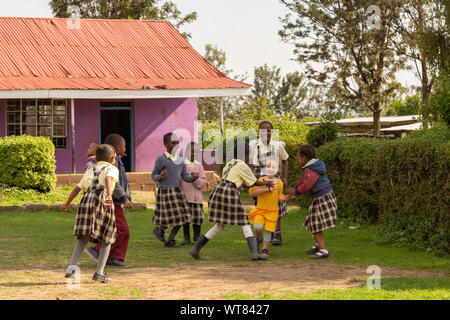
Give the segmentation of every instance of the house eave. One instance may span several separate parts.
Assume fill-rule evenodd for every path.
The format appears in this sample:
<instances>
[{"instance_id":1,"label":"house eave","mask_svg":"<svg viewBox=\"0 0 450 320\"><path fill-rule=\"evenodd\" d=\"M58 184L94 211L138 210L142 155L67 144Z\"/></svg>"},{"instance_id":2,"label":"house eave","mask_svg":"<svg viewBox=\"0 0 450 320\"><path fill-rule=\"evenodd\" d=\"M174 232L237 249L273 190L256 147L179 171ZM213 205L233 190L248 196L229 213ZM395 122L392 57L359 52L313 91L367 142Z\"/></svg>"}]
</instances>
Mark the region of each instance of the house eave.
<instances>
[{"instance_id":1,"label":"house eave","mask_svg":"<svg viewBox=\"0 0 450 320\"><path fill-rule=\"evenodd\" d=\"M251 87L247 88L231 88L209 89L191 89L169 90L82 90L4 90L0 90L0 99L150 99L173 98L190 98L213 97L246 96L251 94Z\"/></svg>"}]
</instances>

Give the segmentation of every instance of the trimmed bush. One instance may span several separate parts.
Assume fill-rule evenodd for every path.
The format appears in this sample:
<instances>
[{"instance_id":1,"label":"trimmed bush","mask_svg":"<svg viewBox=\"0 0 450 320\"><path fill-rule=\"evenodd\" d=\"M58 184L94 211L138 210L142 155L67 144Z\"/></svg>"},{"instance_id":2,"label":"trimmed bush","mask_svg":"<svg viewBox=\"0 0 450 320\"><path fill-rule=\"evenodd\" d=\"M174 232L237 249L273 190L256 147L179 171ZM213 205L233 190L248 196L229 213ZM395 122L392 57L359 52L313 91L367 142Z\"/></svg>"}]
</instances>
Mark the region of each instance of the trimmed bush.
<instances>
[{"instance_id":1,"label":"trimmed bush","mask_svg":"<svg viewBox=\"0 0 450 320\"><path fill-rule=\"evenodd\" d=\"M336 193L340 218L361 223L378 223L378 236L377 241L403 243L413 248L429 250L441 254L450 254L450 230L449 197L450 165L449 159L450 149L450 130L444 126L431 129L420 130L404 138L391 141L360 138L356 139L342 138L318 148L318 155L327 165L329 178Z\"/></svg>"},{"instance_id":2,"label":"trimmed bush","mask_svg":"<svg viewBox=\"0 0 450 320\"><path fill-rule=\"evenodd\" d=\"M22 136L11 136L0 139L0 183L5 185L22 189L33 189L43 192L47 192L54 188L56 184L54 146L50 139L42 137L33 137L24 135Z\"/></svg>"}]
</instances>

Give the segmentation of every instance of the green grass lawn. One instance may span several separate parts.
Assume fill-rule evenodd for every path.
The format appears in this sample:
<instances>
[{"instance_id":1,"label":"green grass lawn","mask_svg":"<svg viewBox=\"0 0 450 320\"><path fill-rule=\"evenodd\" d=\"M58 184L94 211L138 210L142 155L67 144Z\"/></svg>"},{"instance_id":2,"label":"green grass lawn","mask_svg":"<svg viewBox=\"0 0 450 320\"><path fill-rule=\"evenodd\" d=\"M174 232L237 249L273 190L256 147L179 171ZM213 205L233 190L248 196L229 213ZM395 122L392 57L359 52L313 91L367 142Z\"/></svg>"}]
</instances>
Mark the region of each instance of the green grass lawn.
<instances>
[{"instance_id":1,"label":"green grass lawn","mask_svg":"<svg viewBox=\"0 0 450 320\"><path fill-rule=\"evenodd\" d=\"M33 190L24 190L16 188L5 188L3 191L3 200L0 204L0 206L20 206L24 204L35 203L48 205L52 205L64 203L69 195L73 189L73 187L59 187L47 193L41 193L37 191ZM81 192L73 201L74 204L77 204L81 200L82 194Z\"/></svg>"},{"instance_id":2,"label":"green grass lawn","mask_svg":"<svg viewBox=\"0 0 450 320\"><path fill-rule=\"evenodd\" d=\"M386 277L381 280L381 289L370 289L364 284L359 287L342 290L335 289L317 290L311 293L297 293L289 291L285 291L280 294L275 295L268 292L260 292L255 295L246 295L237 293L233 294L223 295L222 298L233 300L450 300L450 278L434 277L421 278L413 277Z\"/></svg>"},{"instance_id":3,"label":"green grass lawn","mask_svg":"<svg viewBox=\"0 0 450 320\"><path fill-rule=\"evenodd\" d=\"M75 212L48 211L44 212L22 212L0 212L0 269L14 270L47 269L52 270L67 268L76 239L72 235L75 216ZM248 247L240 227L229 226L202 250L202 255L208 257L199 262L193 259L188 253L191 246L174 249L166 249L152 234L152 210L144 212L131 211L126 214L131 234L129 248L126 261L132 268L147 267L176 267L181 265L210 264L226 264L230 266L251 266ZM405 247L379 245L374 242L374 227L363 227L351 228L347 225L340 225L336 228L325 232L327 246L330 252L330 258L314 262L320 264L336 264L361 266L376 265L382 267L395 267L407 269L422 269L450 273L450 259L419 251L412 251ZM448 278L406 278L383 278L382 290L369 290L363 287L344 290L321 290L307 294L288 292L274 296L269 292L262 292L256 296L228 295L225 299L407 299L411 298L424 299L449 299L450 285ZM283 238L283 245L279 247L270 247L270 259L261 263L289 266L290 263L310 260L304 251L313 245L312 237L302 225L306 214L305 210L292 211L282 220ZM94 268L95 264L87 255L83 254L80 262ZM203 234L213 225L207 221L202 228ZM182 229L176 239L182 241Z\"/></svg>"},{"instance_id":4,"label":"green grass lawn","mask_svg":"<svg viewBox=\"0 0 450 320\"><path fill-rule=\"evenodd\" d=\"M27 268L37 264L51 268L66 266L76 239L72 235L75 211L63 212L57 210L44 212L0 212L0 233L2 239L11 239L0 241L0 268L10 267ZM327 246L330 252L330 258L316 262L365 266L369 265L388 266L410 269L423 269L450 272L450 259L433 255L420 251L412 251L404 247L385 246L374 243L374 227L360 227L352 229L345 225L341 225L325 232ZM144 212L129 212L126 216L131 233L127 261L135 267L163 266L175 266L179 263L194 263L193 259L187 254L188 248L181 248L177 250L165 250L161 242L157 241L151 233L152 227L152 210ZM313 245L312 237L301 224L306 214L305 210L291 211L282 221L283 237L283 246L269 248L271 256L269 263L288 263L294 260L310 260L304 251ZM208 263L224 262L237 265L242 264L250 264L248 248L240 227L227 226L223 232L204 248L203 252L209 256ZM205 232L213 225L206 221L201 230ZM182 239L181 229L177 236L177 241Z\"/></svg>"}]
</instances>

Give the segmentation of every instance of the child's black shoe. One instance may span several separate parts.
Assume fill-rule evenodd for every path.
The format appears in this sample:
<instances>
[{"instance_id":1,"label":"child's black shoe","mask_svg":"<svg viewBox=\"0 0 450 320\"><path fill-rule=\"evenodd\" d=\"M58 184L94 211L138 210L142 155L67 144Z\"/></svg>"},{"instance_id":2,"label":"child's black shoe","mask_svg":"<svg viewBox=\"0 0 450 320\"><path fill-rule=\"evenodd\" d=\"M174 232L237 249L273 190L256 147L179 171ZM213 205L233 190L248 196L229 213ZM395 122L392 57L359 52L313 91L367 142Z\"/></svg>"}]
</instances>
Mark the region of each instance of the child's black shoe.
<instances>
[{"instance_id":1,"label":"child's black shoe","mask_svg":"<svg viewBox=\"0 0 450 320\"><path fill-rule=\"evenodd\" d=\"M167 241L164 243L164 247L169 248L177 248L181 247L180 245L176 244L175 240L170 240L168 241Z\"/></svg>"},{"instance_id":2,"label":"child's black shoe","mask_svg":"<svg viewBox=\"0 0 450 320\"><path fill-rule=\"evenodd\" d=\"M306 253L312 255L316 253L321 249L319 247L316 243L313 247L307 250L306 249Z\"/></svg>"}]
</instances>

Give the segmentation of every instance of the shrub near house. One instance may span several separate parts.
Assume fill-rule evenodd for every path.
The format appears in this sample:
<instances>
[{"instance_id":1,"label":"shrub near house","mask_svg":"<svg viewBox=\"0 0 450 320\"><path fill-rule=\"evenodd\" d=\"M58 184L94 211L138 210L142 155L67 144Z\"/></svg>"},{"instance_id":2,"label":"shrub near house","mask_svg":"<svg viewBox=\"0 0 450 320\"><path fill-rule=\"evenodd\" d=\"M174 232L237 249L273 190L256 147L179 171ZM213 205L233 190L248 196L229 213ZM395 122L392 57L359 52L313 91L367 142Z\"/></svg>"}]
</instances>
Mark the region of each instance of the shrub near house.
<instances>
[{"instance_id":1,"label":"shrub near house","mask_svg":"<svg viewBox=\"0 0 450 320\"><path fill-rule=\"evenodd\" d=\"M22 136L9 136L4 138L0 138L0 184L23 189L34 189L43 192L47 192L54 188L56 184L54 146L50 139L42 137L33 137L24 135Z\"/></svg>"}]
</instances>

